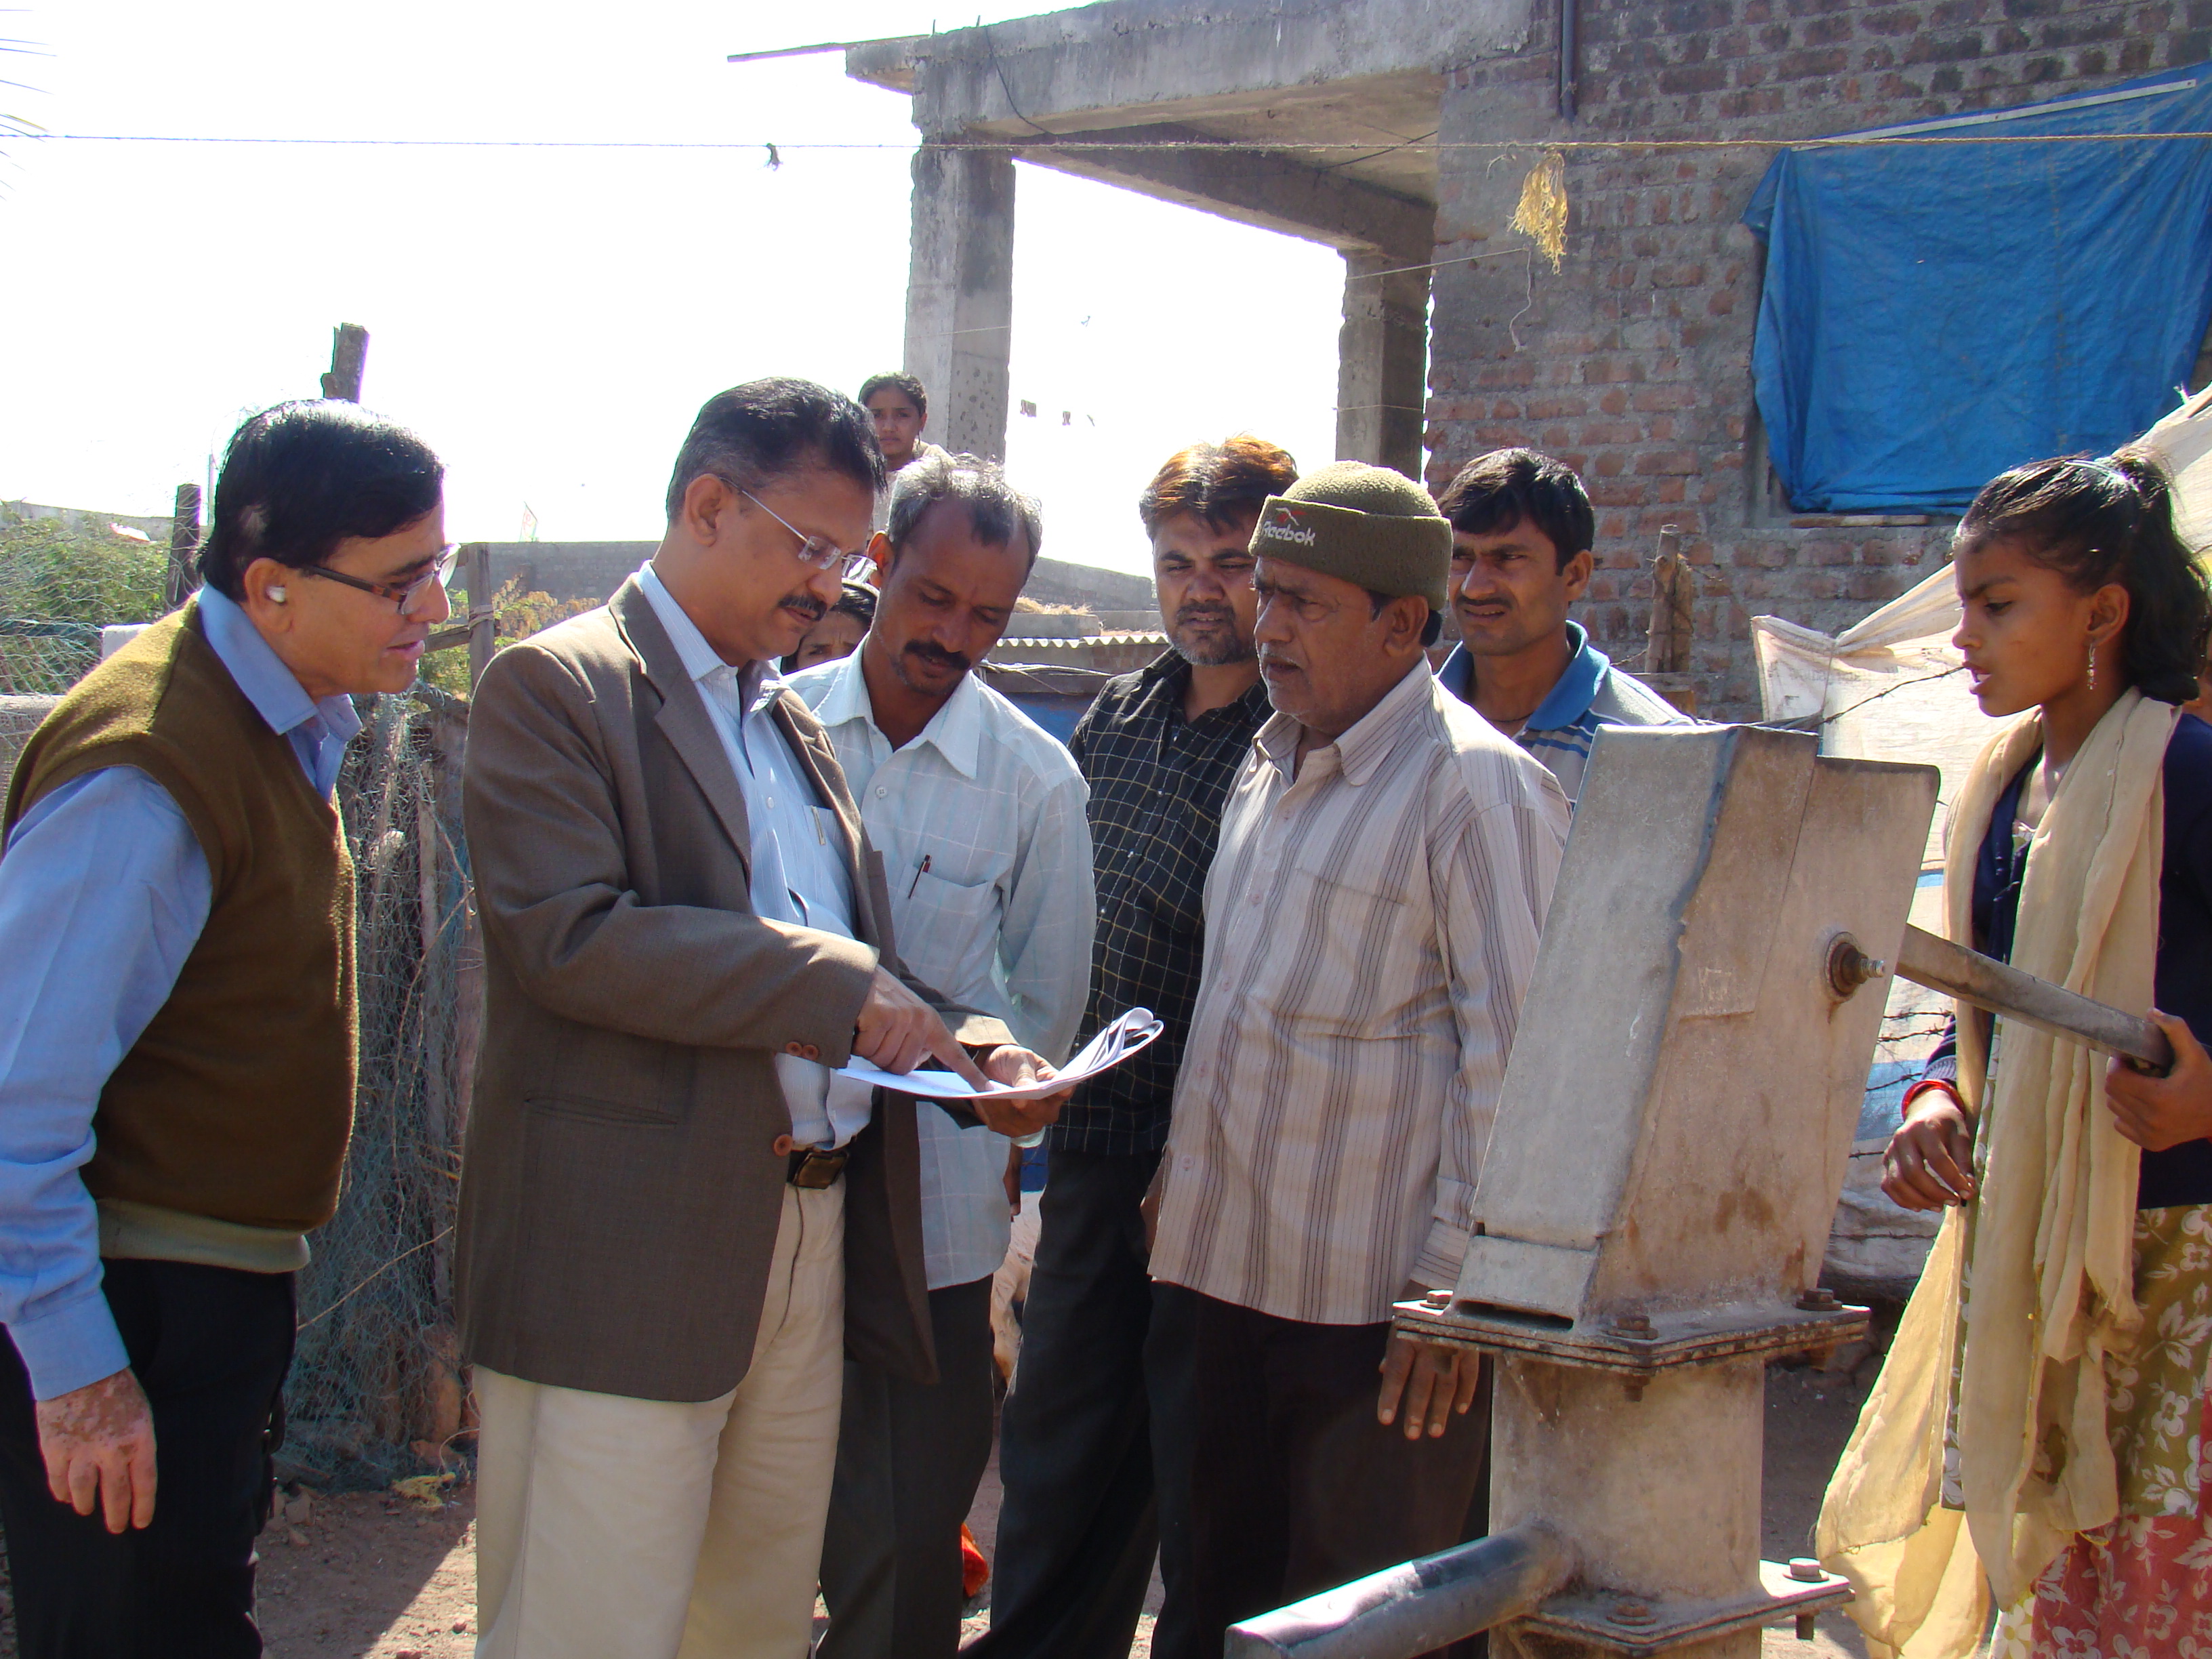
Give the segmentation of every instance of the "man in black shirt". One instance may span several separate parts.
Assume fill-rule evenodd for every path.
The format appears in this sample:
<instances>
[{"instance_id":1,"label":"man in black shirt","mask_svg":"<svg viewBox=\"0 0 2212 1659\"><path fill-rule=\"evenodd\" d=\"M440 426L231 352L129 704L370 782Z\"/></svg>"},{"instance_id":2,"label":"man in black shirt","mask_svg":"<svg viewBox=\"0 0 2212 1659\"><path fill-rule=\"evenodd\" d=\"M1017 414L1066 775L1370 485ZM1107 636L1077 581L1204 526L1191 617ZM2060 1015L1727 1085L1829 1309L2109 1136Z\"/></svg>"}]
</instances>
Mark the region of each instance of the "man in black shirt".
<instances>
[{"instance_id":1,"label":"man in black shirt","mask_svg":"<svg viewBox=\"0 0 2212 1659\"><path fill-rule=\"evenodd\" d=\"M1270 708L1254 656L1250 538L1263 501L1296 482L1295 462L1277 446L1242 435L1182 450L1165 463L1139 501L1171 650L1141 671L1110 681L1070 741L1087 783L1098 908L1091 993L1080 1041L1133 1006L1152 1008L1166 1028L1152 1047L1079 1091L1048 1136L1049 1164L1018 1365L1002 1417L1000 1462L1004 1490L989 1632L967 1650L993 1659L1127 1659L1158 1548L1169 1591L1164 1624L1177 1613L1186 1413L1152 1407L1177 1397L1186 1353L1174 1328L1154 1316L1142 1204L1167 1136L1176 1073L1199 987L1203 892L1226 791Z\"/></svg>"}]
</instances>

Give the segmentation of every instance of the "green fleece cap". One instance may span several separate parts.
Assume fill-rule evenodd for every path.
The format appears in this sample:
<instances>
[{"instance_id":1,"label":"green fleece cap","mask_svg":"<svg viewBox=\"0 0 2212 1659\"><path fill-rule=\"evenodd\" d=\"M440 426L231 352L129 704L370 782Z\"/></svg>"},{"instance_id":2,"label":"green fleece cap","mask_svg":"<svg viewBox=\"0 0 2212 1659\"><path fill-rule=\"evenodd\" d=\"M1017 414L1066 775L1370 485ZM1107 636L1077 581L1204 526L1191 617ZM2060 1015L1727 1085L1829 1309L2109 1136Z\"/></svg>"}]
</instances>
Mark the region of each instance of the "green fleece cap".
<instances>
[{"instance_id":1,"label":"green fleece cap","mask_svg":"<svg viewBox=\"0 0 2212 1659\"><path fill-rule=\"evenodd\" d=\"M1376 593L1421 596L1435 613L1445 611L1452 545L1452 528L1425 489L1395 471L1346 460L1317 470L1265 502L1249 547L1254 556L1278 559L1348 580Z\"/></svg>"}]
</instances>

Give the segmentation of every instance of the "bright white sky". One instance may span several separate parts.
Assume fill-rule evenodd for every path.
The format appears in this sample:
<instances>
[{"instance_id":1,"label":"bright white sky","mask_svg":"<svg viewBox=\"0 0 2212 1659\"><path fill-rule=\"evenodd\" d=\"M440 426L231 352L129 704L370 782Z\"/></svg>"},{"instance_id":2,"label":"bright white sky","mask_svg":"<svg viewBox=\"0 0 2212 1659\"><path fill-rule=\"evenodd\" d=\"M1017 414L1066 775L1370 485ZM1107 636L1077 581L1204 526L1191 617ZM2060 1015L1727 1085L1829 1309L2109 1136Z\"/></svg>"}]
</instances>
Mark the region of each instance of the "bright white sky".
<instances>
[{"instance_id":1,"label":"bright white sky","mask_svg":"<svg viewBox=\"0 0 2212 1659\"><path fill-rule=\"evenodd\" d=\"M371 330L363 402L417 428L448 462L448 529L457 540L516 538L528 503L546 540L654 538L668 464L696 405L721 386L773 372L807 375L847 390L901 359L912 132L905 98L845 79L840 55L731 66L728 52L928 30L928 0L848 0L834 7L660 0L623 7L393 0L374 5L237 0L197 7L143 0L46 0L0 19L0 33L35 41L52 55L2 57L0 105L58 133L777 143L780 169L758 148L710 150L481 149L14 142L0 163L0 497L159 515L245 414L288 397L315 395L337 321ZM1018 186L1013 395L1038 404L1038 420L1012 419L1009 470L1046 503L1047 554L1130 569L1147 568L1132 503L1157 464L1182 442L1252 428L1311 465L1331 459L1341 262L1333 252L1024 165ZM1042 9L1018 0L985 7L986 21ZM809 150L810 141L886 148Z\"/></svg>"}]
</instances>

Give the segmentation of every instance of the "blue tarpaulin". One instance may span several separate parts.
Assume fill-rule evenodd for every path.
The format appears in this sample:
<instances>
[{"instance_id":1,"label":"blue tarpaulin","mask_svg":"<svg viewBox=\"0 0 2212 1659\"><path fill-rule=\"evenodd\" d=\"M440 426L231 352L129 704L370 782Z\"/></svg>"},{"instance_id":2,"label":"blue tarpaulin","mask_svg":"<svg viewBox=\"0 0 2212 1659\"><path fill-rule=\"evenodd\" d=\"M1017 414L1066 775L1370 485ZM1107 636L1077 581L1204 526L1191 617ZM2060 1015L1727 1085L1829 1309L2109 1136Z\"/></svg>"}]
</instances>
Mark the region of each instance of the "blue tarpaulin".
<instances>
[{"instance_id":1,"label":"blue tarpaulin","mask_svg":"<svg viewBox=\"0 0 2212 1659\"><path fill-rule=\"evenodd\" d=\"M2033 458L2086 451L2105 453L2142 432L2173 405L2212 321L2212 139L2040 143L1986 142L2031 136L2212 132L2212 64L2040 105L1880 130L1885 135L1971 141L1786 150L1771 165L1742 221L1769 246L1753 355L1756 394L1774 465L1795 507L1809 512L1959 512L1996 473Z\"/></svg>"}]
</instances>

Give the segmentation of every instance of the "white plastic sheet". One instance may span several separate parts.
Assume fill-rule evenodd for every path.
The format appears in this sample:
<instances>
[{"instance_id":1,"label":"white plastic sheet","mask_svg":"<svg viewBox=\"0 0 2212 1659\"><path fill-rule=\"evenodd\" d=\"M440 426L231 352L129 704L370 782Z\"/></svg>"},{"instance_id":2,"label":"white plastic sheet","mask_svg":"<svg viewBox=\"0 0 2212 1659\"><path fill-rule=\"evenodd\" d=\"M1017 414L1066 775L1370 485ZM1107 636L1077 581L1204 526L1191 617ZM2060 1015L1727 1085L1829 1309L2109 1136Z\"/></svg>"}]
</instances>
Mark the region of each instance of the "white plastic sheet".
<instances>
[{"instance_id":1,"label":"white plastic sheet","mask_svg":"<svg viewBox=\"0 0 2212 1659\"><path fill-rule=\"evenodd\" d=\"M1973 700L1959 653L1950 642L1960 613L1948 563L1849 629L1832 637L1771 616L1754 617L1750 627L1759 669L1764 718L1771 721L1818 720L1822 753L1859 758L1935 764L1943 775L1923 867L1941 866L1942 831L1953 792L1998 723L1984 715Z\"/></svg>"},{"instance_id":2,"label":"white plastic sheet","mask_svg":"<svg viewBox=\"0 0 2212 1659\"><path fill-rule=\"evenodd\" d=\"M2174 476L2178 524L2185 544L2200 550L2212 545L2212 386L2208 386L2160 422L2144 436L2143 442L2159 454Z\"/></svg>"}]
</instances>

